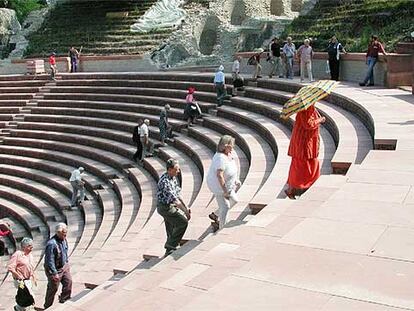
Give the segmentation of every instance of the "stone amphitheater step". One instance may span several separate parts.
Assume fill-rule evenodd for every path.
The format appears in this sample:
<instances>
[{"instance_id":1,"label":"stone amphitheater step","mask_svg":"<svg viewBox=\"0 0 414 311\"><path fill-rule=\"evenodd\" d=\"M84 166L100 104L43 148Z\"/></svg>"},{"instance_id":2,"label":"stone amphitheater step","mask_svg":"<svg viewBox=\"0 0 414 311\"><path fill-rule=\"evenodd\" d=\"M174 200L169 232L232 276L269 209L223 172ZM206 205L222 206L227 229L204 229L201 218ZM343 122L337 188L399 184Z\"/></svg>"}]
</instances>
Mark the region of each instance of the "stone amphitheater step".
<instances>
[{"instance_id":1,"label":"stone amphitheater step","mask_svg":"<svg viewBox=\"0 0 414 311\"><path fill-rule=\"evenodd\" d=\"M54 128L52 131L46 130L35 130L31 129L29 130L18 129L14 130L11 130L11 137L38 138L47 137L47 140L54 140L62 142L73 143L77 143L80 145L84 145L93 147L98 149L105 150L105 152L115 153L117 156L113 156L114 160L119 161L119 165L123 168L128 167L133 165L133 162L131 160L127 160L124 158L131 158L135 151L133 147L129 144L122 143L114 141L109 139L97 137L92 137L88 135L70 134L72 133L54 131ZM123 160L121 162L121 156Z\"/></svg>"},{"instance_id":2,"label":"stone amphitheater step","mask_svg":"<svg viewBox=\"0 0 414 311\"><path fill-rule=\"evenodd\" d=\"M35 181L27 177L28 174L24 174L25 177L16 177L14 173L21 173L22 171L14 169L14 167L2 164L0 167L0 184L12 186L25 192L37 196L47 202L50 206L54 207L55 213L48 212L52 216L45 215L46 219L54 220L58 222L66 222L71 229L68 235L68 239L71 250L72 249L76 248L77 243L81 236L84 225L84 221L80 212L74 213L63 210L71 205L68 198L48 185ZM43 214L48 211L48 207L41 210ZM3 174L5 170L8 174Z\"/></svg>"},{"instance_id":3,"label":"stone amphitheater step","mask_svg":"<svg viewBox=\"0 0 414 311\"><path fill-rule=\"evenodd\" d=\"M120 165L110 156L114 155L91 147L82 147L82 148L75 144L44 140L38 140L30 138L5 137L3 142L4 146L0 146L3 150L7 145L16 149L20 149L20 153L26 151L31 156L35 156L35 154L47 156L47 152L54 151L48 158L51 159L58 158L66 162L62 163L73 163L76 165L83 166L85 170L91 172L95 175L105 180L118 176L119 171L109 165L113 164L117 166ZM106 163L99 161L107 161ZM100 159L98 161L94 159Z\"/></svg>"},{"instance_id":4,"label":"stone amphitheater step","mask_svg":"<svg viewBox=\"0 0 414 311\"><path fill-rule=\"evenodd\" d=\"M137 235L130 231L126 236L125 240L132 239L137 239L141 241L142 246L137 249L141 249L134 258L138 258L144 254L162 254L163 245L165 237L164 228L161 217L156 212ZM205 147L196 141L180 135L176 138L175 142L185 153L189 150L193 150L193 157L191 161L192 162L195 154L200 159L205 157L202 151ZM116 269L120 271L128 271L137 266L137 260L132 258L117 263ZM194 206L197 202L201 202L205 193L199 195L193 205ZM164 165L158 165L159 174L165 171ZM149 248L146 242L149 237L152 237L150 241L154 241ZM185 149L187 142L192 148ZM169 146L165 149L173 150ZM193 148L198 145L201 148ZM197 205L196 209L202 207ZM211 200L211 194L210 197L207 201ZM152 158L146 160L154 160ZM149 165L152 161L148 161ZM158 169L152 169L155 171Z\"/></svg>"},{"instance_id":5,"label":"stone amphitheater step","mask_svg":"<svg viewBox=\"0 0 414 311\"><path fill-rule=\"evenodd\" d=\"M68 180L72 171L80 165L64 164L64 158L57 158L55 162L52 157L52 160L48 160L48 155L41 153L30 153L31 150L26 148L24 150L20 149L16 149L11 146L0 145L1 152L0 157L2 161L2 164L14 165L26 168L24 173L20 174L29 174L34 179L39 178L43 181L50 179L56 188L65 193L69 198L71 195L71 187ZM103 181L87 172L83 177L87 191L91 191L94 189L100 188L103 183ZM31 169L37 169L46 173L34 178ZM63 177L64 181L57 181ZM37 159L42 159L42 161L36 160ZM44 174L45 178L41 178ZM37 174L40 173L36 171Z\"/></svg>"},{"instance_id":6,"label":"stone amphitheater step","mask_svg":"<svg viewBox=\"0 0 414 311\"><path fill-rule=\"evenodd\" d=\"M11 106L12 107L19 107L26 106L26 105L28 101L26 100L0 100L0 106L3 107Z\"/></svg>"},{"instance_id":7,"label":"stone amphitheater step","mask_svg":"<svg viewBox=\"0 0 414 311\"><path fill-rule=\"evenodd\" d=\"M105 119L123 121L131 122L136 123L139 118L144 119L146 118L150 120L151 124L158 125L159 121L159 117L155 109L151 111L156 115L151 115L140 113L123 112L119 112L112 110L85 109L75 108L50 108L38 107L36 108L32 108L32 114L40 114L55 115L58 117L62 115L70 117L77 116L82 116L82 118L96 118L98 122L100 118L101 119ZM186 122L171 119L170 123L173 128L173 130L178 131L186 126ZM177 111L177 114L183 114ZM66 117L61 119L62 120L66 119Z\"/></svg>"},{"instance_id":8,"label":"stone amphitheater step","mask_svg":"<svg viewBox=\"0 0 414 311\"><path fill-rule=\"evenodd\" d=\"M72 101L72 107L78 109L86 109L102 111L102 113L113 113L118 110L121 114L119 118L124 116L128 116L128 113L135 113L140 114L135 119L135 123L139 117L144 118L146 114L158 115L165 104L173 101L165 101L161 98L151 98L138 96L120 95L116 95L112 94L108 96L87 94L79 96L75 94L74 97L75 101ZM48 114L49 109L59 109L59 111L65 112L64 108L68 108L68 101L52 100L46 102L39 99L38 104L39 109L33 109L34 113L39 113ZM169 117L179 119L184 119L183 110L174 108L169 111ZM66 98L60 94L59 95L46 96L47 99L54 98ZM152 116L148 118L153 121L153 124L156 124L156 117ZM88 101L87 98L94 99L98 99L98 101ZM116 102L122 100L131 102ZM115 99L112 102L107 100L111 100L111 98ZM100 102L99 99L105 100ZM181 100L180 104L184 105Z\"/></svg>"},{"instance_id":9,"label":"stone amphitheater step","mask_svg":"<svg viewBox=\"0 0 414 311\"><path fill-rule=\"evenodd\" d=\"M29 100L33 98L34 94L35 93L0 93L0 100Z\"/></svg>"}]
</instances>

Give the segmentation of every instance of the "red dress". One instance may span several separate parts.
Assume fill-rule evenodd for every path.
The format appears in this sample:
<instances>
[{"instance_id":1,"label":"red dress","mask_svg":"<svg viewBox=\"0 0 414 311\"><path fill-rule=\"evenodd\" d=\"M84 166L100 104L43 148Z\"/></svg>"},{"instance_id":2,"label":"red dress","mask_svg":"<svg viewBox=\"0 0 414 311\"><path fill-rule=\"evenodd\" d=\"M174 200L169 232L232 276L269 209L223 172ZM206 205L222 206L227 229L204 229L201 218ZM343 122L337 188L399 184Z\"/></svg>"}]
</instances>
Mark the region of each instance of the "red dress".
<instances>
[{"instance_id":1,"label":"red dress","mask_svg":"<svg viewBox=\"0 0 414 311\"><path fill-rule=\"evenodd\" d=\"M315 107L311 106L306 110L297 113L296 119L291 138L288 153L292 158L287 184L292 188L299 189L307 189L320 177L320 167L318 158L320 141L319 132L320 120L320 116Z\"/></svg>"}]
</instances>

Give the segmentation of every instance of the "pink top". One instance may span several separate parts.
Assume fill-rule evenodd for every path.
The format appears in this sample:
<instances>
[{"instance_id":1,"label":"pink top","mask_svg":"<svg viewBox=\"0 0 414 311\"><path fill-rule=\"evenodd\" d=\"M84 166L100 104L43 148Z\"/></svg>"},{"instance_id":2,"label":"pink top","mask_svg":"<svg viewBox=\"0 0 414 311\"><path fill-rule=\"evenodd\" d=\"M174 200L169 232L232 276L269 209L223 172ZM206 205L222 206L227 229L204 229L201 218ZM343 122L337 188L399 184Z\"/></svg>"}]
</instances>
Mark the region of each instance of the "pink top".
<instances>
[{"instance_id":1,"label":"pink top","mask_svg":"<svg viewBox=\"0 0 414 311\"><path fill-rule=\"evenodd\" d=\"M300 60L303 62L308 62L312 60L313 52L312 48L313 47L309 46L302 45L298 50L298 52L300 56Z\"/></svg>"},{"instance_id":2,"label":"pink top","mask_svg":"<svg viewBox=\"0 0 414 311\"><path fill-rule=\"evenodd\" d=\"M14 278L17 274L18 279L24 280L25 279L29 279L33 276L35 267L33 257L31 253L27 255L25 255L23 251L16 251L12 256L8 264L8 271L12 272Z\"/></svg>"},{"instance_id":3,"label":"pink top","mask_svg":"<svg viewBox=\"0 0 414 311\"><path fill-rule=\"evenodd\" d=\"M194 100L193 94L188 94L186 97L186 103L192 103Z\"/></svg>"}]
</instances>

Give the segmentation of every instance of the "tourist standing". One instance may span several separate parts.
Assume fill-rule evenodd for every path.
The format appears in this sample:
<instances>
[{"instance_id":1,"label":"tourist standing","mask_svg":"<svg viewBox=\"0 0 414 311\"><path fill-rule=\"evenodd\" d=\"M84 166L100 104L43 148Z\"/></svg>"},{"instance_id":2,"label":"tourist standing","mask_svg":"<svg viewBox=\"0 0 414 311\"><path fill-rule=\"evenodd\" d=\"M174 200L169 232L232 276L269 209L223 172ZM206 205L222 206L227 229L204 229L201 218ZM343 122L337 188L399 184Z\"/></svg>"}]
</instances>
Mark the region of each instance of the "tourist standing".
<instances>
[{"instance_id":1,"label":"tourist standing","mask_svg":"<svg viewBox=\"0 0 414 311\"><path fill-rule=\"evenodd\" d=\"M269 74L269 78L273 78L273 75L279 76L279 79L283 77L281 65L281 46L278 38L276 37L271 41L269 52L270 50L270 61L272 66Z\"/></svg>"},{"instance_id":2,"label":"tourist standing","mask_svg":"<svg viewBox=\"0 0 414 311\"><path fill-rule=\"evenodd\" d=\"M305 77L305 69L306 71L310 82L313 82L312 65L313 54L313 50L311 46L310 45L310 40L305 38L304 43L304 44L299 47L298 52L298 57L300 61L300 68L301 82L303 82Z\"/></svg>"},{"instance_id":3,"label":"tourist standing","mask_svg":"<svg viewBox=\"0 0 414 311\"><path fill-rule=\"evenodd\" d=\"M291 79L293 79L293 61L296 54L296 49L291 37L287 37L287 41L283 48L284 58L285 56L286 68L286 78Z\"/></svg>"},{"instance_id":4,"label":"tourist standing","mask_svg":"<svg viewBox=\"0 0 414 311\"><path fill-rule=\"evenodd\" d=\"M236 97L238 88L244 87L243 86L243 79L240 75L240 66L241 58L240 56L236 56L232 65L232 76L233 84L232 95Z\"/></svg>"},{"instance_id":5,"label":"tourist standing","mask_svg":"<svg viewBox=\"0 0 414 311\"><path fill-rule=\"evenodd\" d=\"M138 123L137 126L134 127L133 132L132 139L134 143L135 143L137 148L135 154L133 155L133 159L135 162L139 159L140 163L142 159L143 145L141 139L140 140L141 134L141 125L143 124L143 120L142 119L138 119Z\"/></svg>"},{"instance_id":6,"label":"tourist standing","mask_svg":"<svg viewBox=\"0 0 414 311\"><path fill-rule=\"evenodd\" d=\"M35 311L34 304L33 285L36 285L35 271L35 263L32 255L33 245L33 240L26 237L21 240L21 250L17 250L11 257L8 264L8 270L13 276L15 287L17 288L16 303L14 307L15 311Z\"/></svg>"},{"instance_id":7,"label":"tourist standing","mask_svg":"<svg viewBox=\"0 0 414 311\"><path fill-rule=\"evenodd\" d=\"M143 152L142 159L146 157L151 157L152 155L151 145L149 139L149 127L150 123L149 119L144 119L144 121L140 129L140 139L142 144Z\"/></svg>"},{"instance_id":8,"label":"tourist standing","mask_svg":"<svg viewBox=\"0 0 414 311\"><path fill-rule=\"evenodd\" d=\"M78 206L80 206L84 200L85 196L85 192L84 183L81 176L84 172L84 168L83 167L79 167L78 169L73 170L69 179L70 183L71 183L72 189L71 208Z\"/></svg>"},{"instance_id":9,"label":"tourist standing","mask_svg":"<svg viewBox=\"0 0 414 311\"><path fill-rule=\"evenodd\" d=\"M366 55L366 63L368 67L365 79L364 78L363 82L359 83L360 86L374 86L374 68L378 60L379 55L380 51L383 55L387 55L382 44L379 41L377 36L372 34L371 38Z\"/></svg>"},{"instance_id":10,"label":"tourist standing","mask_svg":"<svg viewBox=\"0 0 414 311\"><path fill-rule=\"evenodd\" d=\"M165 142L168 137L171 136L172 128L169 123L168 118L168 113L171 108L169 104L168 105L167 103L161 111L160 115L159 124L160 138L162 145L165 145Z\"/></svg>"},{"instance_id":11,"label":"tourist standing","mask_svg":"<svg viewBox=\"0 0 414 311\"><path fill-rule=\"evenodd\" d=\"M56 64L56 57L55 59L56 53L53 52L50 56L49 59L49 64L51 71L51 79L55 81L56 80L55 77L57 71Z\"/></svg>"},{"instance_id":12,"label":"tourist standing","mask_svg":"<svg viewBox=\"0 0 414 311\"><path fill-rule=\"evenodd\" d=\"M340 54L341 52L346 53L345 49L344 48L341 43L339 43L335 35L331 39L329 44L327 48L328 56L329 69L331 78L331 80L339 81L339 74L340 58Z\"/></svg>"},{"instance_id":13,"label":"tourist standing","mask_svg":"<svg viewBox=\"0 0 414 311\"><path fill-rule=\"evenodd\" d=\"M225 134L219 141L215 155L214 155L209 169L207 175L207 184L210 190L214 195L219 208L219 217L213 212L208 217L214 221L213 226L215 231L225 226L228 211L237 201L237 196L236 192L242 184L239 180L238 170L233 151L235 143L235 139L231 136Z\"/></svg>"},{"instance_id":14,"label":"tourist standing","mask_svg":"<svg viewBox=\"0 0 414 311\"><path fill-rule=\"evenodd\" d=\"M257 49L255 54L251 57L252 60L251 63L254 67L255 66L252 79L255 80L257 80L257 78L262 78L261 73L262 67L260 63L262 54L263 53L263 49L259 48L260 49Z\"/></svg>"},{"instance_id":15,"label":"tourist standing","mask_svg":"<svg viewBox=\"0 0 414 311\"><path fill-rule=\"evenodd\" d=\"M72 73L77 71L78 60L80 55L79 51L72 46L69 51L70 65L71 65L70 72Z\"/></svg>"},{"instance_id":16,"label":"tourist standing","mask_svg":"<svg viewBox=\"0 0 414 311\"><path fill-rule=\"evenodd\" d=\"M219 107L223 105L224 100L226 96L226 88L224 70L224 66L220 65L216 73L215 72L214 83L215 87L217 96L217 104Z\"/></svg>"},{"instance_id":17,"label":"tourist standing","mask_svg":"<svg viewBox=\"0 0 414 311\"><path fill-rule=\"evenodd\" d=\"M165 256L170 255L175 250L176 250L181 240L184 235L191 217L191 211L185 204L181 196L181 189L178 182L177 176L180 171L180 167L178 161L174 159L168 159L166 165L167 172L161 175L158 183L157 198L157 211L164 219L167 237L167 240L165 244Z\"/></svg>"},{"instance_id":18,"label":"tourist standing","mask_svg":"<svg viewBox=\"0 0 414 311\"><path fill-rule=\"evenodd\" d=\"M292 157L287 184L288 184L288 189L284 191L288 197L292 199L298 194L298 190L304 190L309 188L320 176L320 166L318 158L320 141L319 132L320 124L325 122L325 117L321 117L316 108L312 105L306 110L298 112L295 121L288 151L288 155Z\"/></svg>"},{"instance_id":19,"label":"tourist standing","mask_svg":"<svg viewBox=\"0 0 414 311\"><path fill-rule=\"evenodd\" d=\"M50 308L54 301L55 295L58 290L60 282L62 285L62 289L58 302L63 303L71 298L72 286L72 280L68 258L69 258L68 245L66 238L67 234L67 225L63 223L59 223L56 227L55 234L47 243L45 251L44 269L48 280L47 289L44 306L44 309Z\"/></svg>"}]
</instances>

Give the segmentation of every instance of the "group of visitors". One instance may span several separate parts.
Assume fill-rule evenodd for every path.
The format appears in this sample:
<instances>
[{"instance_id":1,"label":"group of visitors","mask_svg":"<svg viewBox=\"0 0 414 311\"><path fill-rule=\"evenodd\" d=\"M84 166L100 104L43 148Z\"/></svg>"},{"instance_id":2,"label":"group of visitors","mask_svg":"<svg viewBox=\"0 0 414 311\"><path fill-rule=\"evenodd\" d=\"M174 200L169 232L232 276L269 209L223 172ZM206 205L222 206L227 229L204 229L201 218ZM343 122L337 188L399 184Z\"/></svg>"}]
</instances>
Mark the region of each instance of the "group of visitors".
<instances>
[{"instance_id":1,"label":"group of visitors","mask_svg":"<svg viewBox=\"0 0 414 311\"><path fill-rule=\"evenodd\" d=\"M216 231L225 226L228 210L238 201L237 192L240 187L239 174L233 150L235 143L235 139L228 135L223 135L218 143L216 152L213 158L207 174L207 184L210 190L214 195L219 211L218 216L213 212L208 216L212 221L213 230ZM164 219L167 238L165 245L165 256L169 255L179 246L188 226L188 222L191 217L191 210L186 205L181 195L181 189L177 177L180 172L180 166L178 160L174 159L169 159L166 163L166 171L159 179L157 191L157 211Z\"/></svg>"},{"instance_id":2,"label":"group of visitors","mask_svg":"<svg viewBox=\"0 0 414 311\"><path fill-rule=\"evenodd\" d=\"M311 39L305 39L302 45L297 49L290 36L286 38L286 43L282 44L278 37L273 38L268 47L267 60L271 65L269 74L269 78L275 76L282 78L293 79L294 74L293 69L294 62L298 61L300 65L300 81L304 82L306 75L310 82L314 81L312 70L312 62L314 54L311 44ZM368 69L364 80L360 82L360 86L370 86L374 85L374 78L373 71L378 59L379 53L387 55L383 46L376 35L372 35L366 54L366 62ZM330 80L339 81L340 57L341 53L347 53L343 45L338 40L336 36L332 36L326 49L328 54L327 69L326 71L330 73ZM255 53L248 59L247 64L254 66L253 74L252 78L254 81L261 77L262 67L260 63L265 50L261 49L255 49ZM238 56L233 62L240 73L240 58ZM236 71L233 68L232 72Z\"/></svg>"},{"instance_id":3,"label":"group of visitors","mask_svg":"<svg viewBox=\"0 0 414 311\"><path fill-rule=\"evenodd\" d=\"M75 48L72 46L69 50L68 54L69 60L69 69L70 73L77 72L78 68L78 64L80 55L80 51L79 51ZM57 68L56 59L56 53L52 52L49 57L49 65L51 73L50 78L55 81L56 79Z\"/></svg>"},{"instance_id":4,"label":"group of visitors","mask_svg":"<svg viewBox=\"0 0 414 311\"><path fill-rule=\"evenodd\" d=\"M313 51L309 39L305 39L303 44L296 51L296 47L291 37L287 37L286 42L283 47L279 38L274 37L269 45L268 52L268 57L267 59L271 65L271 68L269 74L269 78L276 76L282 78L293 79L294 74L293 69L294 59L298 60L300 64L301 80L303 83L306 72L310 81L313 82L312 66ZM252 65L255 66L254 72L252 78L255 80L262 77L260 74L262 69L260 62L264 51L263 49L258 49L254 55L248 60L248 65Z\"/></svg>"},{"instance_id":5,"label":"group of visitors","mask_svg":"<svg viewBox=\"0 0 414 311\"><path fill-rule=\"evenodd\" d=\"M55 228L55 235L47 242L45 250L44 266L44 270L48 281L44 305L44 310L52 306L60 284L62 284L61 294L59 296L59 302L63 303L71 298L72 284L72 280L68 257L69 259L68 244L66 239L67 231L67 225L63 223L59 223ZM16 299L15 311L35 311L35 297L33 290L37 283L37 278L35 272L35 262L32 253L34 245L32 238L24 237L20 243L20 250L17 250L11 257L7 265L8 272L12 275L17 292L15 299Z\"/></svg>"}]
</instances>

